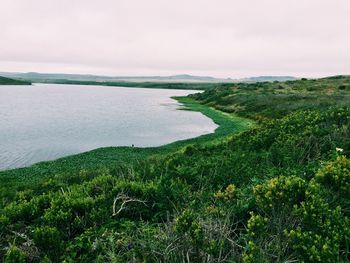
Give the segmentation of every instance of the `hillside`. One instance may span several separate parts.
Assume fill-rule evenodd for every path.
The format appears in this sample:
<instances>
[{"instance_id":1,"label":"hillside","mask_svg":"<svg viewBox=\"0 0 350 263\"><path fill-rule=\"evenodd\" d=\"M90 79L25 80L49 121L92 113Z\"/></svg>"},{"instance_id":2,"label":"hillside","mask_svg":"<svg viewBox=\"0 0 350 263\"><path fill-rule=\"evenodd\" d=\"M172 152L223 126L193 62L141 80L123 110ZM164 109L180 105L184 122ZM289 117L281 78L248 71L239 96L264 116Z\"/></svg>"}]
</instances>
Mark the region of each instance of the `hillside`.
<instances>
[{"instance_id":1,"label":"hillside","mask_svg":"<svg viewBox=\"0 0 350 263\"><path fill-rule=\"evenodd\" d=\"M31 82L27 81L20 80L14 79L9 78L0 76L0 85L31 85Z\"/></svg>"},{"instance_id":2,"label":"hillside","mask_svg":"<svg viewBox=\"0 0 350 263\"><path fill-rule=\"evenodd\" d=\"M281 81L288 81L297 80L298 78L290 76L259 76L257 77L252 77L240 79L237 81L242 82L264 82Z\"/></svg>"},{"instance_id":3,"label":"hillside","mask_svg":"<svg viewBox=\"0 0 350 263\"><path fill-rule=\"evenodd\" d=\"M241 116L251 118L257 120L279 118L287 115L287 114L297 110L323 110L333 106L346 106L350 105L350 76L336 76L334 77L319 79L305 79L293 81L277 82L243 83L236 83L229 86L223 86L214 88L200 94L194 95L192 97L202 102L225 112L231 113L235 113Z\"/></svg>"},{"instance_id":4,"label":"hillside","mask_svg":"<svg viewBox=\"0 0 350 263\"><path fill-rule=\"evenodd\" d=\"M0 257L10 262L173 262L210 262L349 262L350 258L350 88L348 75L321 79L256 83L237 83L224 87L217 87L187 98L178 98L191 109L201 111L221 125L215 134L158 148L107 148L22 169L0 172Z\"/></svg>"}]
</instances>

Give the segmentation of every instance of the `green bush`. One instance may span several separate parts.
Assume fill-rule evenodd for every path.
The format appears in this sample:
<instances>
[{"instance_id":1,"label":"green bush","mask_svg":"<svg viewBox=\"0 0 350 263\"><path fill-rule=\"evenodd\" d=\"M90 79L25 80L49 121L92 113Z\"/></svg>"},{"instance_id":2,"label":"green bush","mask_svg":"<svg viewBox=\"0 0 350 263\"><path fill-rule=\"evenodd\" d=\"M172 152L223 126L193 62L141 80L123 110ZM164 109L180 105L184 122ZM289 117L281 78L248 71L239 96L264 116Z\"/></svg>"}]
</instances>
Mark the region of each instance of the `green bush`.
<instances>
[{"instance_id":1,"label":"green bush","mask_svg":"<svg viewBox=\"0 0 350 263\"><path fill-rule=\"evenodd\" d=\"M17 247L15 245L11 245L9 249L7 250L5 258L4 263L22 263L26 262L26 258L24 253Z\"/></svg>"},{"instance_id":2,"label":"green bush","mask_svg":"<svg viewBox=\"0 0 350 263\"><path fill-rule=\"evenodd\" d=\"M40 250L44 255L48 255L50 258L55 259L55 257L59 257L61 255L63 247L63 241L60 233L56 228L52 227L45 226L43 227L38 227L33 230L33 239L35 244Z\"/></svg>"},{"instance_id":3,"label":"green bush","mask_svg":"<svg viewBox=\"0 0 350 263\"><path fill-rule=\"evenodd\" d=\"M300 204L305 198L305 190L307 186L305 180L295 176L291 176L287 177L282 175L281 177L272 179L262 185L258 185L254 187L254 194L259 208L267 212L268 212L272 209L277 210L286 208L288 209L292 207L296 204Z\"/></svg>"},{"instance_id":4,"label":"green bush","mask_svg":"<svg viewBox=\"0 0 350 263\"><path fill-rule=\"evenodd\" d=\"M254 187L258 214L252 213L247 225L247 238L246 251L243 256L244 261L249 262L255 257L266 260L286 260L289 256L306 262L331 262L348 259L349 255L350 227L350 219L345 215L347 210L342 207L343 203L329 196L338 196L342 189L348 190L347 186L350 182L348 166L350 161L344 157L339 157L334 161L329 163L318 171L313 179L308 182L296 176L274 178L263 184ZM331 190L325 190L324 185L328 186ZM343 194L343 198L350 195Z\"/></svg>"}]
</instances>

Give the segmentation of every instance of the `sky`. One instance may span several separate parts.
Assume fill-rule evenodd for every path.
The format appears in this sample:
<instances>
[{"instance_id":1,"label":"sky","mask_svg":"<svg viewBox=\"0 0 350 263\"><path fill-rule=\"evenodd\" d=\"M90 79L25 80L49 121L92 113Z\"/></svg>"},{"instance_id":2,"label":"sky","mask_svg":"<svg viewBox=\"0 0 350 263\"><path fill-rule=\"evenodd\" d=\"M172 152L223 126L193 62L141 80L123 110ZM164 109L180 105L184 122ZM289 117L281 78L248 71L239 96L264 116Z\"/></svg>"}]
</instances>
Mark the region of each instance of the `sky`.
<instances>
[{"instance_id":1,"label":"sky","mask_svg":"<svg viewBox=\"0 0 350 263\"><path fill-rule=\"evenodd\" d=\"M146 0L0 0L1 13L0 18L0 72L33 72L76 73L121 76L136 76L187 74L235 78L266 75L289 75L301 77L315 77L342 74L350 74L350 0L344 0Z\"/></svg>"}]
</instances>

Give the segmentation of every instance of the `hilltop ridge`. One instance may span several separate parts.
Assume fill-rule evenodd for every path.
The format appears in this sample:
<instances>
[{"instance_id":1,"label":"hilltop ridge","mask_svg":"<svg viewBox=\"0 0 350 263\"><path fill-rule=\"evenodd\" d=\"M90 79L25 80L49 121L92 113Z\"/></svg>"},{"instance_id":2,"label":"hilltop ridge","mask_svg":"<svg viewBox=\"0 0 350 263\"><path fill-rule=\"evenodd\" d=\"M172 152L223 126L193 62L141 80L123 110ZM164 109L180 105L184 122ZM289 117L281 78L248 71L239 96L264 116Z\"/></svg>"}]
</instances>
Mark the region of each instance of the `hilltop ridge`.
<instances>
[{"instance_id":1,"label":"hilltop ridge","mask_svg":"<svg viewBox=\"0 0 350 263\"><path fill-rule=\"evenodd\" d=\"M0 76L0 85L31 85L31 82L27 81L20 80L4 77Z\"/></svg>"},{"instance_id":2,"label":"hilltop ridge","mask_svg":"<svg viewBox=\"0 0 350 263\"><path fill-rule=\"evenodd\" d=\"M275 81L297 80L297 78L290 76L263 76L243 78L219 78L208 76L198 76L187 74L182 74L166 76L105 76L89 74L76 74L54 73L46 73L30 72L24 73L4 72L0 72L0 74L7 77L18 78L28 80L35 82L45 82L69 80L70 81L85 81L108 82L174 82L176 83L181 82L188 83L186 82L195 83L222 83L245 82Z\"/></svg>"}]
</instances>

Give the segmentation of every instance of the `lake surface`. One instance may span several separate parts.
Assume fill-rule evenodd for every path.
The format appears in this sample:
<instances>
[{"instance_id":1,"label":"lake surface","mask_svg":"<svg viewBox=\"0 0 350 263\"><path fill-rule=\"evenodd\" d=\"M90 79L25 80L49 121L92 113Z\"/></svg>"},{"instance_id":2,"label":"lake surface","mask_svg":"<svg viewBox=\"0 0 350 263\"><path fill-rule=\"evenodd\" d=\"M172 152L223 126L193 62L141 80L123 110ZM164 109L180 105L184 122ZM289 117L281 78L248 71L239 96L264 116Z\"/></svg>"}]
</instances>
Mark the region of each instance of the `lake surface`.
<instances>
[{"instance_id":1,"label":"lake surface","mask_svg":"<svg viewBox=\"0 0 350 263\"><path fill-rule=\"evenodd\" d=\"M169 97L187 95L199 91L131 88L75 85L43 84L36 84L32 86L0 86L0 170L27 166L40 161L51 160L61 157L79 153L102 147L113 146L129 146L133 145L141 147L158 146L176 141L195 137L212 132L218 127L212 120L197 112L178 110L180 105Z\"/></svg>"}]
</instances>

